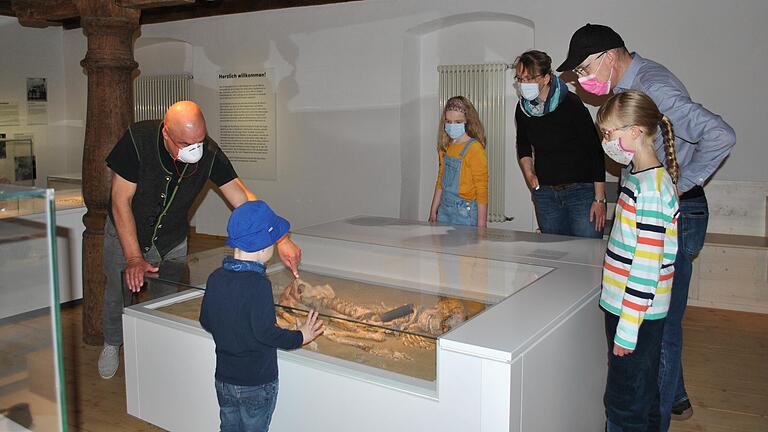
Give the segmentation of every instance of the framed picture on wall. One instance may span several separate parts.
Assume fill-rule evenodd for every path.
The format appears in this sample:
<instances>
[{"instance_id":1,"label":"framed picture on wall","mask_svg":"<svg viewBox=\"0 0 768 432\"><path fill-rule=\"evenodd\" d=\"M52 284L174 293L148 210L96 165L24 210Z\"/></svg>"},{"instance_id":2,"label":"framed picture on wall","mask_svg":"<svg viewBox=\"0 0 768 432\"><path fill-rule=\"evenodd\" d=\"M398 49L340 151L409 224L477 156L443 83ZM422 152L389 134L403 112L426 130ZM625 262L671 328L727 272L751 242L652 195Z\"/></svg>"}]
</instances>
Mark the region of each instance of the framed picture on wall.
<instances>
[{"instance_id":1,"label":"framed picture on wall","mask_svg":"<svg viewBox=\"0 0 768 432\"><path fill-rule=\"evenodd\" d=\"M18 156L14 158L15 166L15 181L19 182L22 181L28 181L36 179L36 164L34 155L30 155L28 156Z\"/></svg>"},{"instance_id":2,"label":"framed picture on wall","mask_svg":"<svg viewBox=\"0 0 768 432\"><path fill-rule=\"evenodd\" d=\"M47 101L47 91L46 78L27 78L27 101Z\"/></svg>"}]
</instances>

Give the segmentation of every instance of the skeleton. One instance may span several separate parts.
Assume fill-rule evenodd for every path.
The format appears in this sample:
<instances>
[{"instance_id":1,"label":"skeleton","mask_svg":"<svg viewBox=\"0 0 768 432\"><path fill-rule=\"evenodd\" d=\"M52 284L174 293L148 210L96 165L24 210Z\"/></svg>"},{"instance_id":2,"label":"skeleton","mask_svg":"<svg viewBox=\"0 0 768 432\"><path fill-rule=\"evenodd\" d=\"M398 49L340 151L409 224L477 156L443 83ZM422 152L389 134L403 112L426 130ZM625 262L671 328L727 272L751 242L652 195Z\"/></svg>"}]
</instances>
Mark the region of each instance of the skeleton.
<instances>
[{"instance_id":1,"label":"skeleton","mask_svg":"<svg viewBox=\"0 0 768 432\"><path fill-rule=\"evenodd\" d=\"M372 332L360 331L359 329L355 331L336 329L327 326L324 333L326 336L331 335L348 338L370 340L378 342L383 342L385 339L384 334L377 332Z\"/></svg>"},{"instance_id":2,"label":"skeleton","mask_svg":"<svg viewBox=\"0 0 768 432\"><path fill-rule=\"evenodd\" d=\"M276 321L279 326L286 329L295 330L299 330L299 323L297 319L292 315L284 310L282 310L276 313ZM316 341L313 341L303 347L307 348L312 351L318 351L318 345Z\"/></svg>"},{"instance_id":3,"label":"skeleton","mask_svg":"<svg viewBox=\"0 0 768 432\"><path fill-rule=\"evenodd\" d=\"M366 327L353 321L378 325L382 324L380 315L391 308L384 305L360 305L338 297L330 285L312 285L300 279L296 279L287 287L280 299L280 304L290 307L307 308L333 311L335 316L330 319L324 335L330 341L362 350L374 355L398 361L413 361L412 357L404 353L386 348L378 347L364 341L383 342L386 334L398 334L403 345L429 350L434 349L436 345L433 339L418 334L439 336L467 319L467 313L463 303L459 300L441 297L433 308L417 308L409 315L389 321L386 325L389 329L372 326ZM285 309L277 314L279 324L284 327L293 327L297 328L298 324L294 316ZM397 332L391 329L402 330L409 333Z\"/></svg>"},{"instance_id":4,"label":"skeleton","mask_svg":"<svg viewBox=\"0 0 768 432\"><path fill-rule=\"evenodd\" d=\"M380 313L382 308L376 306L370 307L365 307L337 297L333 289L328 285L319 285L313 286L298 278L296 282L301 303L316 309L320 309L324 308L332 310L346 317L350 317L359 320L371 320L376 321L375 317Z\"/></svg>"},{"instance_id":5,"label":"skeleton","mask_svg":"<svg viewBox=\"0 0 768 432\"><path fill-rule=\"evenodd\" d=\"M414 347L422 349L429 350L435 349L436 345L435 341L424 337L415 335L408 333L401 333L401 340L403 345L408 346Z\"/></svg>"}]
</instances>

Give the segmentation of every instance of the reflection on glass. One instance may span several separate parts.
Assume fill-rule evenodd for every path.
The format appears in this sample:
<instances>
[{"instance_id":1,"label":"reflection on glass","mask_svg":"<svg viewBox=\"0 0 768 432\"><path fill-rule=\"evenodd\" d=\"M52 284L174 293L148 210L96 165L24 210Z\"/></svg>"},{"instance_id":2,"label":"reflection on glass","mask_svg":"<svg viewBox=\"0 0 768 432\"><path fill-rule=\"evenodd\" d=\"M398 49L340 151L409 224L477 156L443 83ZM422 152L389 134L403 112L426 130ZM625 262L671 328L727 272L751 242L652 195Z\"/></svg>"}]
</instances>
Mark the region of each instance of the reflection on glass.
<instances>
[{"instance_id":1,"label":"reflection on glass","mask_svg":"<svg viewBox=\"0 0 768 432\"><path fill-rule=\"evenodd\" d=\"M484 310L489 305L477 300L451 297L339 278L303 271L301 280L294 280L290 272L284 270L268 274L272 282L278 326L295 330L311 308L318 310L326 324L325 334L304 348L327 355L430 381L436 379L436 339ZM162 307L156 310L194 320L198 319L202 296Z\"/></svg>"},{"instance_id":2,"label":"reflection on glass","mask_svg":"<svg viewBox=\"0 0 768 432\"><path fill-rule=\"evenodd\" d=\"M53 195L46 190L0 185L0 205L9 210L0 211L0 431L57 431L66 430L61 367L60 322L59 317L57 277L55 267L55 247L52 231L55 227L53 220Z\"/></svg>"},{"instance_id":3,"label":"reflection on glass","mask_svg":"<svg viewBox=\"0 0 768 432\"><path fill-rule=\"evenodd\" d=\"M304 251L299 281L277 263L268 274L272 283L277 323L284 328L296 329L310 309L317 310L326 324L325 335L303 349L428 381L436 380L436 345L439 338L481 313L490 306L525 288L552 270L547 267L490 259L311 236L301 235L301 245ZM171 282L167 276L149 279L146 290L163 295L189 288L202 290L209 274L221 265L222 259L232 251L227 248L220 248L187 256L188 278L181 283ZM197 321L203 292L197 296L183 295L179 298L160 303L152 309Z\"/></svg>"},{"instance_id":4,"label":"reflection on glass","mask_svg":"<svg viewBox=\"0 0 768 432\"><path fill-rule=\"evenodd\" d=\"M55 190L56 196L56 210L84 207L84 200L82 194L82 178L80 173L69 174L50 176L47 177L47 187Z\"/></svg>"}]
</instances>

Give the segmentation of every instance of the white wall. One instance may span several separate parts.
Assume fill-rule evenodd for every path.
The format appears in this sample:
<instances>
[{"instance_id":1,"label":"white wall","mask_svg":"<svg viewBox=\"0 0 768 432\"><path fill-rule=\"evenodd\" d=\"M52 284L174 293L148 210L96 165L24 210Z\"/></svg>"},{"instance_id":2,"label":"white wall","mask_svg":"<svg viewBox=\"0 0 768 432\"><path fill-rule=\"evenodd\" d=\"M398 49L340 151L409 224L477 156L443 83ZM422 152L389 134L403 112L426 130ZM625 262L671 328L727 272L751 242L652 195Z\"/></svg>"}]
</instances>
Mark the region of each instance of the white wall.
<instances>
[{"instance_id":1,"label":"white wall","mask_svg":"<svg viewBox=\"0 0 768 432\"><path fill-rule=\"evenodd\" d=\"M19 103L21 119L19 126L0 126L0 133L5 133L7 138L12 138L15 133L32 133L37 165L37 175L36 186L45 187L47 175L79 173L82 162L82 145L83 141L82 116L70 117L68 99L66 95L66 78L63 73L62 32L61 28L34 29L21 27L15 19L0 16L0 65L0 101L14 101ZM46 78L48 106L48 125L27 126L26 78L28 78ZM72 100L75 104L84 103L84 99L80 95ZM13 160L7 159L0 162L13 168ZM10 41L23 41L23 43L14 43Z\"/></svg>"},{"instance_id":2,"label":"white wall","mask_svg":"<svg viewBox=\"0 0 768 432\"><path fill-rule=\"evenodd\" d=\"M194 94L206 112L212 136L218 136L216 73L220 70L273 68L277 93L277 181L247 181L250 188L269 201L298 227L361 213L425 218L424 209L431 198L431 183L435 174L433 146L436 117L422 111L431 101L429 73L424 47L444 46L444 32L413 32L423 24L464 14L486 14L488 18L470 25L472 31L460 33L466 49L440 51L436 58L453 62L512 59L525 44L499 35L500 23L492 16L513 15L533 22L533 47L548 52L557 64L565 57L571 33L586 22L610 24L623 36L629 48L666 65L682 79L695 99L728 120L737 132L738 146L715 178L721 180L768 181L768 151L761 134L768 106L768 86L762 85L761 73L768 69L768 32L762 24L768 14L768 3L763 0L744 0L734 4L711 0L622 2L545 0L524 2L504 0L369 0L360 2L244 14L144 26L136 54L143 72L160 68L167 56L144 41L169 39L186 43L183 60L174 55L172 64L189 69L195 75ZM33 41L25 47L38 45L51 54L43 60L45 71L66 76L66 120L72 123L84 120L85 78L78 64L86 51L82 30L66 31L54 38L60 30L22 29L6 25L0 32ZM223 234L228 213L221 199L211 192L196 215L198 231ZM526 202L525 191L510 177L508 202ZM42 58L28 53L28 66L40 64ZM507 136L507 153L514 153L514 135ZM11 48L2 43L0 58L7 59ZM3 66L3 89L16 87L5 83L9 74ZM11 76L27 73L14 66ZM415 58L421 59L418 67L411 65ZM512 162L507 169L518 170Z\"/></svg>"}]
</instances>

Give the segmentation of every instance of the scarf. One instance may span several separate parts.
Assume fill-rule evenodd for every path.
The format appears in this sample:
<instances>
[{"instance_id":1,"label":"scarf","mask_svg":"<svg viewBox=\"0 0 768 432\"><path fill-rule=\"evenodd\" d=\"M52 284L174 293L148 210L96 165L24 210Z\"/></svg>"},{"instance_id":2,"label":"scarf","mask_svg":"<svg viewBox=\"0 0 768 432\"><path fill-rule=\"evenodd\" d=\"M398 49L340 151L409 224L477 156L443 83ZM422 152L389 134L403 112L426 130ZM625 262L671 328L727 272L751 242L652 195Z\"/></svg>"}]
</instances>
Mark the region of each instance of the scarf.
<instances>
[{"instance_id":1,"label":"scarf","mask_svg":"<svg viewBox=\"0 0 768 432\"><path fill-rule=\"evenodd\" d=\"M233 271L238 272L247 272L247 271L260 273L265 275L266 267L263 263L252 261L239 260L227 255L224 260L222 265L224 269Z\"/></svg>"},{"instance_id":2,"label":"scarf","mask_svg":"<svg viewBox=\"0 0 768 432\"><path fill-rule=\"evenodd\" d=\"M550 89L546 100L543 104L537 100L529 101L523 98L520 99L520 106L525 114L530 117L539 117L555 110L558 106L566 97L569 91L565 82L553 74L551 74Z\"/></svg>"}]
</instances>

